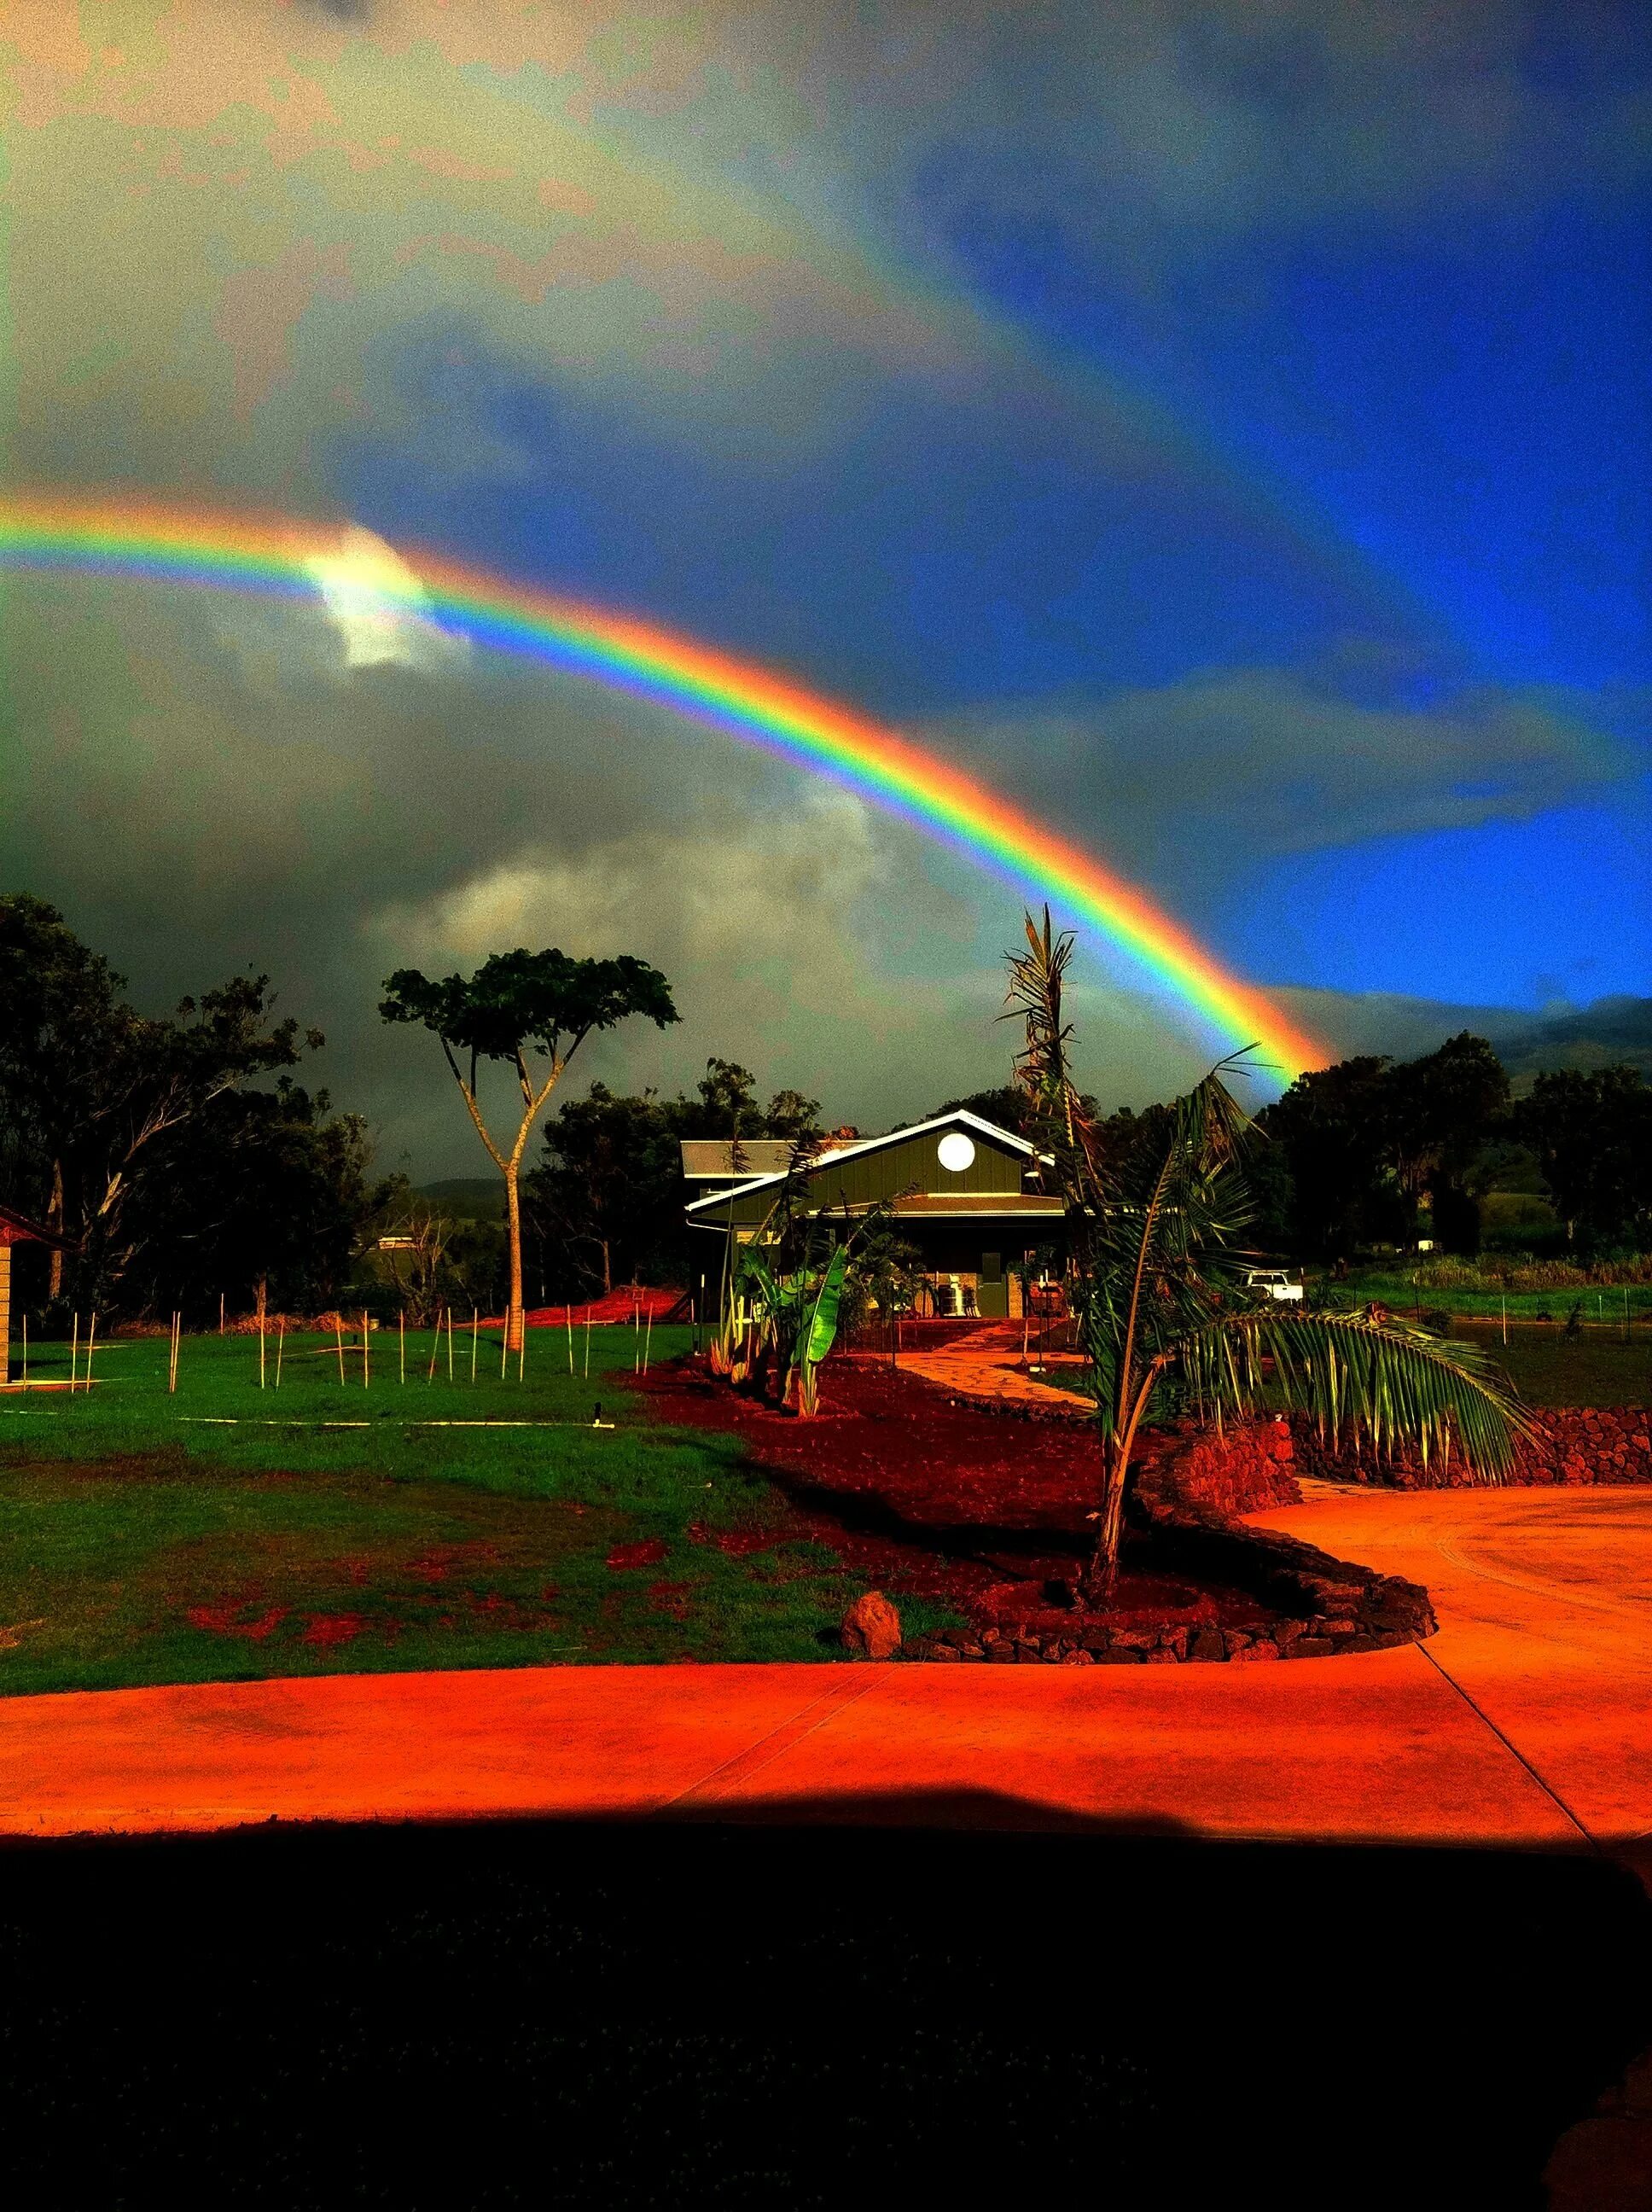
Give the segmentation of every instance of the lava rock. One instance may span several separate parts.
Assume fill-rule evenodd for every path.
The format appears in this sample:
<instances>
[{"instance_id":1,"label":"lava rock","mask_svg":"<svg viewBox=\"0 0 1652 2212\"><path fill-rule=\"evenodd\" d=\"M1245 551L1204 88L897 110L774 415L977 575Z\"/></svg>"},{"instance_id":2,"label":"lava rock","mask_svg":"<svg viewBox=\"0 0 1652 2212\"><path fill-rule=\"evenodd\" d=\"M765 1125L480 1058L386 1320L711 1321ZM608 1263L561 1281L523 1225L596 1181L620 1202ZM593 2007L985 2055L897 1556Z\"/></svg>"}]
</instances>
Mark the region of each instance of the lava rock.
<instances>
[{"instance_id":1,"label":"lava rock","mask_svg":"<svg viewBox=\"0 0 1652 2212\"><path fill-rule=\"evenodd\" d=\"M859 1655L879 1662L892 1657L900 1648L902 1640L900 1616L894 1604L880 1591L869 1591L856 1601L844 1618L840 1632L844 1646Z\"/></svg>"}]
</instances>

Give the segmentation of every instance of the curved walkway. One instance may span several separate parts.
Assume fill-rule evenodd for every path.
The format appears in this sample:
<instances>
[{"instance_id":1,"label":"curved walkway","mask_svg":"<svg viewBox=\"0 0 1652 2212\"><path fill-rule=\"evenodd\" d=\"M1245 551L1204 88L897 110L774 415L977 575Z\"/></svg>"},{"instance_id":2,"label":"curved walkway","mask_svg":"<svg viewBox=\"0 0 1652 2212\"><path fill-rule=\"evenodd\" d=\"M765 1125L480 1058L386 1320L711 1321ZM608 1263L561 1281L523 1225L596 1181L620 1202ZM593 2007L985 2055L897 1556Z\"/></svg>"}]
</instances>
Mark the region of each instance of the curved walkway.
<instances>
[{"instance_id":1,"label":"curved walkway","mask_svg":"<svg viewBox=\"0 0 1652 2212\"><path fill-rule=\"evenodd\" d=\"M1050 1353L1037 1371L1042 1380L1021 1366L1023 1340L1021 1322L987 1323L932 1350L911 1349L901 1352L901 1363L908 1370L977 1402L1082 1418L1092 1412L1093 1401L1048 1378L1085 1364L1080 1355L1064 1352ZM1037 1336L1034 1330L1030 1347L1032 1358L1037 1361Z\"/></svg>"},{"instance_id":2,"label":"curved walkway","mask_svg":"<svg viewBox=\"0 0 1652 2212\"><path fill-rule=\"evenodd\" d=\"M1429 1584L1442 1625L1428 1646L1266 1668L946 1668L936 1665L585 1668L321 1678L18 1698L0 1702L0 1832L24 1836L215 1829L257 1820L533 1815L773 1817L976 1826L1068 1827L1301 1839L1483 1843L1643 1852L1652 1820L1652 1487L1638 1489L1327 1494L1257 1519Z\"/></svg>"}]
</instances>

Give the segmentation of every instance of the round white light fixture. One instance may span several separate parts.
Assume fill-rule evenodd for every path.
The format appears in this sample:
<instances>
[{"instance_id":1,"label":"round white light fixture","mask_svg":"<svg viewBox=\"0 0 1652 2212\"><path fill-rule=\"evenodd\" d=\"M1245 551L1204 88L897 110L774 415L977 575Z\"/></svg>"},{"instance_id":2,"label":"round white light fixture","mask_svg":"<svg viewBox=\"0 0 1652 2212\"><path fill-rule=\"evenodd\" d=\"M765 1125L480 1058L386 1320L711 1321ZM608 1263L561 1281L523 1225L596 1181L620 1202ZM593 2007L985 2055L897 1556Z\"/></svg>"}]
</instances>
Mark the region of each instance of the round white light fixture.
<instances>
[{"instance_id":1,"label":"round white light fixture","mask_svg":"<svg viewBox=\"0 0 1652 2212\"><path fill-rule=\"evenodd\" d=\"M971 1139L964 1133L954 1131L943 1137L938 1147L938 1155L941 1165L951 1173L962 1173L971 1166L975 1158L975 1147Z\"/></svg>"}]
</instances>

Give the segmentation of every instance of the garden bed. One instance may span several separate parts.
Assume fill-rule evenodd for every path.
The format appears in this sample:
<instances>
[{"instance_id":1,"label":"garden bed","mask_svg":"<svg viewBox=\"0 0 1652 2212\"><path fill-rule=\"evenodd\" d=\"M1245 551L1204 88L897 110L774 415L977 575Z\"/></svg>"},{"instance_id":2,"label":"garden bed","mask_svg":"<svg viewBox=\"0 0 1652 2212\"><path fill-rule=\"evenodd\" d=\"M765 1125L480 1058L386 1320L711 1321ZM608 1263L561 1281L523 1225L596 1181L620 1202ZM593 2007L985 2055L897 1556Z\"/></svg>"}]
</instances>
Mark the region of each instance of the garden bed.
<instances>
[{"instance_id":1,"label":"garden bed","mask_svg":"<svg viewBox=\"0 0 1652 2212\"><path fill-rule=\"evenodd\" d=\"M956 1608L964 1625L908 1640L905 1656L942 1661L1134 1663L1306 1657L1410 1641L1434 1628L1425 1591L1280 1537L1241 1527L1234 1515L1296 1499L1291 1433L1283 1423L1267 1422L1213 1438L1173 1428L1152 1432L1144 1443L1114 1601L1103 1613L1075 1610L1069 1593L1087 1554L1100 1467L1096 1433L1089 1419L1028 1420L959 1400L932 1382L876 1363L840 1358L827 1370L821 1414L807 1422L729 1389L690 1360L641 1382L663 1420L732 1432L819 1536L897 1603L914 1596Z\"/></svg>"}]
</instances>

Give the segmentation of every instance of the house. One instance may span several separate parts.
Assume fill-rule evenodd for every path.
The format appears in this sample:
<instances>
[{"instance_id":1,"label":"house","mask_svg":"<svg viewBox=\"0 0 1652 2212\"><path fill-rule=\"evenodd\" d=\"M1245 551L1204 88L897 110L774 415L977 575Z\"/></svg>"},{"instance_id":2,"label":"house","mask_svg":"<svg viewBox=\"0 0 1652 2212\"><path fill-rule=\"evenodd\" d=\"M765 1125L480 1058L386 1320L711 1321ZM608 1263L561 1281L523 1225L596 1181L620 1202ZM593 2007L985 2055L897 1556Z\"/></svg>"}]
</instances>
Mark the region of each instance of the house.
<instances>
[{"instance_id":1,"label":"house","mask_svg":"<svg viewBox=\"0 0 1652 2212\"><path fill-rule=\"evenodd\" d=\"M0 1387L10 1382L10 1357L11 1254L13 1246L26 1243L39 1243L62 1249L65 1241L50 1230L3 1205L0 1205Z\"/></svg>"},{"instance_id":2,"label":"house","mask_svg":"<svg viewBox=\"0 0 1652 2212\"><path fill-rule=\"evenodd\" d=\"M935 1313L1016 1318L1021 1312L1023 1263L1060 1243L1064 1228L1060 1198L1038 1188L1038 1157L1031 1145L962 1108L872 1139L829 1142L800 1172L810 1216L852 1221L886 1205L894 1232L919 1252ZM689 1225L707 1236L707 1283L720 1282L728 1237L744 1244L758 1237L787 1178L790 1152L787 1162L690 1200L684 1211Z\"/></svg>"}]
</instances>

